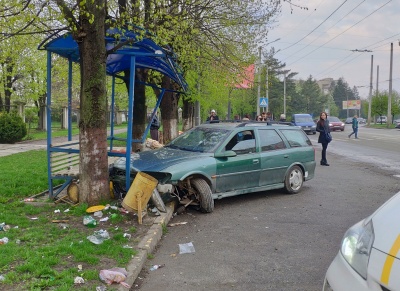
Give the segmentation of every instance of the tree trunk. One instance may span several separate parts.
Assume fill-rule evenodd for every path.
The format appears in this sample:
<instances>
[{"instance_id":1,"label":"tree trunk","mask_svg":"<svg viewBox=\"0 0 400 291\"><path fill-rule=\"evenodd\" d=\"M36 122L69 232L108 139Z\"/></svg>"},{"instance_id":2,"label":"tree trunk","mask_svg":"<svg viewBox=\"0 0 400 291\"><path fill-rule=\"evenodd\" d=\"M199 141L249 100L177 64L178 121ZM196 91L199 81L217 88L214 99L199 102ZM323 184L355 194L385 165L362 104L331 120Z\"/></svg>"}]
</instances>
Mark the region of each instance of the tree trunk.
<instances>
[{"instance_id":1,"label":"tree trunk","mask_svg":"<svg viewBox=\"0 0 400 291\"><path fill-rule=\"evenodd\" d=\"M11 110L11 99L13 82L12 80L13 66L11 63L11 59L9 58L7 58L6 72L5 85L4 83L5 88L4 93L5 91L5 108L7 112L10 112Z\"/></svg>"},{"instance_id":2,"label":"tree trunk","mask_svg":"<svg viewBox=\"0 0 400 291\"><path fill-rule=\"evenodd\" d=\"M79 135L80 143L80 202L86 202L90 205L94 205L103 200L109 199L109 182L108 167L107 144L107 121L106 116L107 112L106 77L106 67L105 32L105 10L103 1L95 1L93 2L86 2L86 11L96 19L92 25L83 13L80 18L81 29L76 35L80 50L81 85L80 102L80 118L79 127L80 131Z\"/></svg>"},{"instance_id":3,"label":"tree trunk","mask_svg":"<svg viewBox=\"0 0 400 291\"><path fill-rule=\"evenodd\" d=\"M194 103L189 100L185 98L183 98L183 102L182 121L182 131L186 131L192 128L194 124Z\"/></svg>"},{"instance_id":4,"label":"tree trunk","mask_svg":"<svg viewBox=\"0 0 400 291\"><path fill-rule=\"evenodd\" d=\"M46 103L47 93L45 93L39 97L37 101L35 101L35 105L38 109L38 120L37 129L40 130L44 130L45 128L45 119L44 119L46 108Z\"/></svg>"},{"instance_id":5,"label":"tree trunk","mask_svg":"<svg viewBox=\"0 0 400 291\"><path fill-rule=\"evenodd\" d=\"M166 91L160 106L162 121L161 123L163 127L163 143L165 144L173 139L178 136L178 106L179 96L177 93ZM172 82L170 78L165 75L162 80L162 88L172 89Z\"/></svg>"},{"instance_id":6,"label":"tree trunk","mask_svg":"<svg viewBox=\"0 0 400 291\"><path fill-rule=\"evenodd\" d=\"M132 126L132 139L142 139L146 125L147 116L146 103L145 87L146 87L143 83L139 82L134 85L134 102ZM146 80L147 72L141 68L136 71L136 80L142 81L142 82ZM136 152L138 151L142 151L144 147L144 143L133 143L132 147L132 151Z\"/></svg>"},{"instance_id":7,"label":"tree trunk","mask_svg":"<svg viewBox=\"0 0 400 291\"><path fill-rule=\"evenodd\" d=\"M134 83L134 103L132 125L132 139L141 139L143 135L145 130L147 117L146 106L146 100L145 87L147 86L142 83L146 81L148 74L146 70L140 69L136 69L135 76L135 80L142 81ZM132 151L135 152L142 151L144 148L144 143L132 143ZM130 70L124 71L125 77L125 82L128 94L129 94L130 81L129 83Z\"/></svg>"}]
</instances>

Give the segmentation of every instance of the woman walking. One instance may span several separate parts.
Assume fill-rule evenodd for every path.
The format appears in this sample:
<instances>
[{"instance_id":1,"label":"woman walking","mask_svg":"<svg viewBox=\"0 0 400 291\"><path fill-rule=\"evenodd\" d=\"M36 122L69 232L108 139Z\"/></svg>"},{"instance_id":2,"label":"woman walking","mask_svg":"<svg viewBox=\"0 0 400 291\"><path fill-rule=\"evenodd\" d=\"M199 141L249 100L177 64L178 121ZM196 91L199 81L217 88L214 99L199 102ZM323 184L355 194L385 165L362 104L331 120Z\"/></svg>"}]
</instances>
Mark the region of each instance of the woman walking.
<instances>
[{"instance_id":1,"label":"woman walking","mask_svg":"<svg viewBox=\"0 0 400 291\"><path fill-rule=\"evenodd\" d=\"M320 134L317 142L322 144L322 157L320 163L320 164L325 166L329 166L329 165L326 158L326 151L330 140L327 140L326 134L330 132L329 121L327 118L327 113L325 112L321 112L320 114L320 118L317 123L316 132L317 130Z\"/></svg>"}]
</instances>

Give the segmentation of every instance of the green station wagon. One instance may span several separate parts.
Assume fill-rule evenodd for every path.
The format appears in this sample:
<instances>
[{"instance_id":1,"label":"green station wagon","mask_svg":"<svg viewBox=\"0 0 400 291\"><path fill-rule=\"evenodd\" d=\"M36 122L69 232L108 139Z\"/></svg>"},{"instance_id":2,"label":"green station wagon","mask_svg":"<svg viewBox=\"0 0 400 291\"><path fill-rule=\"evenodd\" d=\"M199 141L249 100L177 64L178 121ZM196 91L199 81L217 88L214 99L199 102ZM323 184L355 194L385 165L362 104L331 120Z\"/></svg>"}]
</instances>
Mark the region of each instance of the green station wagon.
<instances>
[{"instance_id":1,"label":"green station wagon","mask_svg":"<svg viewBox=\"0 0 400 291\"><path fill-rule=\"evenodd\" d=\"M202 212L212 212L214 208L214 199L267 190L284 188L287 193L294 194L300 191L304 182L313 178L316 165L314 147L305 132L299 127L280 124L258 122L236 123L224 123L202 124L182 134L162 148L133 154L131 158L131 180L139 171L150 175L159 181L157 188L161 195L166 192L178 198L182 205L197 205ZM121 158L114 163L111 169L110 176L115 186L123 188L126 164L125 158Z\"/></svg>"}]
</instances>

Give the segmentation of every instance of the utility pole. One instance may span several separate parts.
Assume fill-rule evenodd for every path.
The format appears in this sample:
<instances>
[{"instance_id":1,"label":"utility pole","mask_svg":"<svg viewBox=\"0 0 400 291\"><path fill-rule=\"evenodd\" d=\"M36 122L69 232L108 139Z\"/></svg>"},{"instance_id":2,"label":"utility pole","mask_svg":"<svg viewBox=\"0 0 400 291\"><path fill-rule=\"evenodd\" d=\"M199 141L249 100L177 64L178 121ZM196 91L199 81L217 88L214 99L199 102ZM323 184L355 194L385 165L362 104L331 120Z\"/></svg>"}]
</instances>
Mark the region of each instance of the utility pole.
<instances>
[{"instance_id":1,"label":"utility pole","mask_svg":"<svg viewBox=\"0 0 400 291\"><path fill-rule=\"evenodd\" d=\"M266 111L269 112L269 83L268 85L269 81L268 69L268 65L266 62L266 97L268 102L267 104Z\"/></svg>"},{"instance_id":2,"label":"utility pole","mask_svg":"<svg viewBox=\"0 0 400 291\"><path fill-rule=\"evenodd\" d=\"M393 62L393 43L391 43L390 60L390 67L389 86L389 90L388 101L387 120L386 124L387 128L390 128L390 126L392 123L391 104L392 96L392 80Z\"/></svg>"},{"instance_id":3,"label":"utility pole","mask_svg":"<svg viewBox=\"0 0 400 291\"><path fill-rule=\"evenodd\" d=\"M284 97L283 112L284 110L283 114L285 115L286 118L286 71L284 74Z\"/></svg>"},{"instance_id":4,"label":"utility pole","mask_svg":"<svg viewBox=\"0 0 400 291\"><path fill-rule=\"evenodd\" d=\"M371 65L370 82L369 100L368 111L368 120L367 122L368 126L370 125L371 121L371 112L372 94L372 89L373 71L373 55L371 55Z\"/></svg>"},{"instance_id":5,"label":"utility pole","mask_svg":"<svg viewBox=\"0 0 400 291\"><path fill-rule=\"evenodd\" d=\"M260 114L260 101L261 95L260 97L261 91L261 47L259 47L259 54L258 67L256 71L257 71L258 75L258 90L257 107L257 116L261 115Z\"/></svg>"}]
</instances>

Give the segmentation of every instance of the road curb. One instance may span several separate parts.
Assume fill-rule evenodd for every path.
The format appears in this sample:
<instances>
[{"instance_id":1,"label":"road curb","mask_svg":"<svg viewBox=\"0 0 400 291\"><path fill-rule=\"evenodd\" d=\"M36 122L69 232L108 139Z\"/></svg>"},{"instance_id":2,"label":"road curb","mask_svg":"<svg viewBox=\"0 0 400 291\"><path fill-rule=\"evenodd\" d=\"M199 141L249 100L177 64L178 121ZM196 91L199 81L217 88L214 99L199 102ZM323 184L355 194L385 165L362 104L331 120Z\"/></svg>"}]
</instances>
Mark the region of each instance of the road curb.
<instances>
[{"instance_id":1,"label":"road curb","mask_svg":"<svg viewBox=\"0 0 400 291\"><path fill-rule=\"evenodd\" d=\"M175 207L175 202L170 202L166 207L166 213L161 213L161 215L155 219L153 224L147 232L147 233L138 244L138 252L132 259L129 263L126 268L128 274L127 278L124 282L132 286L146 263L148 254L152 253L162 237L163 231L163 225L167 225L171 218L172 218ZM126 291L127 289L121 285L119 285L117 290Z\"/></svg>"}]
</instances>

